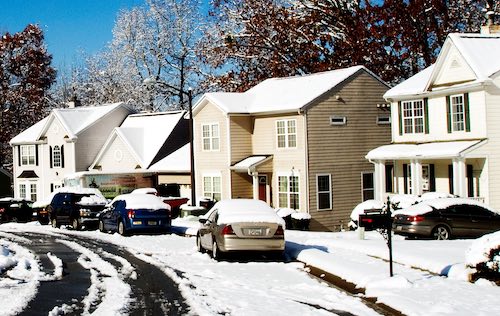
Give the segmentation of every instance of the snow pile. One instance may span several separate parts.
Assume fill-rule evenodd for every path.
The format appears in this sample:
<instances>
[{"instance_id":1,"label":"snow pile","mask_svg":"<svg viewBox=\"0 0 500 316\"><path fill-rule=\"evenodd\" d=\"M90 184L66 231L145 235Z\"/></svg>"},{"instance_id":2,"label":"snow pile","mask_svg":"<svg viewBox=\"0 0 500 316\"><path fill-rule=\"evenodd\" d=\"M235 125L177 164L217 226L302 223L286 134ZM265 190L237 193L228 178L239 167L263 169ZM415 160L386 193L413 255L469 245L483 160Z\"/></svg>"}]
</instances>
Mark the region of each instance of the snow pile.
<instances>
[{"instance_id":1,"label":"snow pile","mask_svg":"<svg viewBox=\"0 0 500 316\"><path fill-rule=\"evenodd\" d=\"M294 212L296 213L292 213L291 216L293 219L300 220L310 220L312 218L310 214L305 212Z\"/></svg>"},{"instance_id":2,"label":"snow pile","mask_svg":"<svg viewBox=\"0 0 500 316\"><path fill-rule=\"evenodd\" d=\"M359 215L365 213L365 210L378 209L382 209L386 207L385 203L381 201L377 200L366 200L355 207L351 213L350 218L354 221L358 221L359 219Z\"/></svg>"},{"instance_id":3,"label":"snow pile","mask_svg":"<svg viewBox=\"0 0 500 316\"><path fill-rule=\"evenodd\" d=\"M496 249L500 247L500 231L494 233L485 235L475 240L472 244L468 249L466 253L465 259L465 263L470 267L475 267L479 264L488 262L490 268L495 270L500 273L500 257L498 256L491 261L490 252L492 249ZM494 262L496 262L496 267L493 267Z\"/></svg>"},{"instance_id":4,"label":"snow pile","mask_svg":"<svg viewBox=\"0 0 500 316\"><path fill-rule=\"evenodd\" d=\"M435 199L444 198L452 198L454 197L452 194L440 192L427 192L423 194L420 197L422 201Z\"/></svg>"},{"instance_id":5,"label":"snow pile","mask_svg":"<svg viewBox=\"0 0 500 316\"><path fill-rule=\"evenodd\" d=\"M111 204L119 200L125 201L127 209L148 209L153 210L166 209L170 209L170 206L162 201L162 199L154 195L148 194L141 194L138 193L134 194L126 194L120 195L114 198Z\"/></svg>"},{"instance_id":6,"label":"snow pile","mask_svg":"<svg viewBox=\"0 0 500 316\"><path fill-rule=\"evenodd\" d=\"M277 215L283 218L290 216L294 213L296 213L296 210L289 208L277 208L276 211Z\"/></svg>"},{"instance_id":7,"label":"snow pile","mask_svg":"<svg viewBox=\"0 0 500 316\"><path fill-rule=\"evenodd\" d=\"M421 200L421 198L415 195L407 194L396 194L391 196L390 197L390 201L392 204L393 208L398 209L406 208L412 205L419 203Z\"/></svg>"}]
</instances>

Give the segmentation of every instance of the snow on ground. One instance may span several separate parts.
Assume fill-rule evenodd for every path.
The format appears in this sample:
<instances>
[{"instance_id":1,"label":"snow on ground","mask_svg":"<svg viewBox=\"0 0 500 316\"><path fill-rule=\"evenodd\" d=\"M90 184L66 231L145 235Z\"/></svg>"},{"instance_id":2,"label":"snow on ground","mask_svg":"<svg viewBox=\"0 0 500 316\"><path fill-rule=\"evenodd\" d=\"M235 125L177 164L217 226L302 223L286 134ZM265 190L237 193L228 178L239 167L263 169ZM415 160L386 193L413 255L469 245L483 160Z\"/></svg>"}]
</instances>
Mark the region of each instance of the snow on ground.
<instances>
[{"instance_id":1,"label":"snow on ground","mask_svg":"<svg viewBox=\"0 0 500 316\"><path fill-rule=\"evenodd\" d=\"M409 315L500 315L500 288L482 280L474 284L468 282L465 266L465 253L474 240L435 241L431 240L405 240L398 236L394 237L394 277L389 278L389 264L381 259L388 259L388 249L383 238L377 232L365 232L365 239L360 239L357 232L327 233L294 231L286 230L287 255L336 275L365 289L366 296L375 297L381 302ZM0 255L0 260L7 258L12 248L19 247L16 243L6 241L13 232L34 231L57 235L61 233L82 235L107 241L124 247L141 259L157 266L177 282L193 313L202 315L231 314L259 315L273 310L273 315L315 315L328 314L327 310L336 311L346 311L356 315L371 315L376 314L361 303L360 298L347 295L323 283L309 277L302 262L216 262L207 255L196 252L195 238L172 235L139 236L123 237L117 234L104 234L96 231L76 232L31 224L0 224L0 239L5 250ZM174 231L194 235L199 224L193 217L174 221ZM6 295L0 295L0 305L9 300L11 290L0 285L0 290ZM104 271L105 263L94 257L91 261L96 270ZM123 268L121 274L134 275L133 268L122 262ZM32 292L36 292L37 283L26 285ZM123 295L117 302L127 305L127 296ZM93 257L84 250L74 247L86 257ZM101 284L106 290L111 291L115 285ZM117 283L125 277L115 273ZM24 305L14 306L10 308L20 310Z\"/></svg>"}]
</instances>

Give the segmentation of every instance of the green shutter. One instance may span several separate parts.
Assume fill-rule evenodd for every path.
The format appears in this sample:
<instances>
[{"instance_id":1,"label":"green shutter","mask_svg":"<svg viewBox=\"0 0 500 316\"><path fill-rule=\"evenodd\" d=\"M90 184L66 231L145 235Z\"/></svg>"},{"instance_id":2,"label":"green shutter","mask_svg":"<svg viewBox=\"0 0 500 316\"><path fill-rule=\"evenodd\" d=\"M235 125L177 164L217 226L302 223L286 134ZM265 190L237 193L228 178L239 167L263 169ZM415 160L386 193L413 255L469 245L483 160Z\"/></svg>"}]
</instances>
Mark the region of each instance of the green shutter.
<instances>
[{"instance_id":1,"label":"green shutter","mask_svg":"<svg viewBox=\"0 0 500 316\"><path fill-rule=\"evenodd\" d=\"M469 102L469 93L465 93L464 96L464 108L465 122L465 126L466 132L470 132L470 127Z\"/></svg>"},{"instance_id":2,"label":"green shutter","mask_svg":"<svg viewBox=\"0 0 500 316\"><path fill-rule=\"evenodd\" d=\"M403 127L402 112L402 108L401 101L398 101L398 109L399 125L399 135L402 135L403 133Z\"/></svg>"},{"instance_id":3,"label":"green shutter","mask_svg":"<svg viewBox=\"0 0 500 316\"><path fill-rule=\"evenodd\" d=\"M446 102L447 120L447 125L448 133L451 133L452 131L452 126L451 109L451 103L450 96L446 96Z\"/></svg>"},{"instance_id":4,"label":"green shutter","mask_svg":"<svg viewBox=\"0 0 500 316\"><path fill-rule=\"evenodd\" d=\"M424 101L424 121L425 127L424 125L425 134L429 134L429 123L428 106L428 98L424 98L423 103Z\"/></svg>"}]
</instances>

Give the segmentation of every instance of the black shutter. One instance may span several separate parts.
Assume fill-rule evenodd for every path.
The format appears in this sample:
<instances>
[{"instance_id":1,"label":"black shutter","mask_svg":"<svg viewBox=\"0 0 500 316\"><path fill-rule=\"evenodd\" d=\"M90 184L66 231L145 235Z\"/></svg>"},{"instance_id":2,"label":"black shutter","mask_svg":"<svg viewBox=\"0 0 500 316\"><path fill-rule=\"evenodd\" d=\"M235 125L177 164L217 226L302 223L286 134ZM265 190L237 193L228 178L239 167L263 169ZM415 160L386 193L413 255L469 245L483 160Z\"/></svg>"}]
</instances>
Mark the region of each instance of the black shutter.
<instances>
[{"instance_id":1,"label":"black shutter","mask_svg":"<svg viewBox=\"0 0 500 316\"><path fill-rule=\"evenodd\" d=\"M470 114L469 107L469 93L465 93L464 96L464 108L465 122L465 126L466 132L470 132L470 119L469 112Z\"/></svg>"},{"instance_id":2,"label":"black shutter","mask_svg":"<svg viewBox=\"0 0 500 316\"><path fill-rule=\"evenodd\" d=\"M49 156L50 164L50 168L53 168L53 151L52 146L49 146Z\"/></svg>"},{"instance_id":3,"label":"black shutter","mask_svg":"<svg viewBox=\"0 0 500 316\"><path fill-rule=\"evenodd\" d=\"M18 148L18 166L21 166L21 146L16 147Z\"/></svg>"},{"instance_id":4,"label":"black shutter","mask_svg":"<svg viewBox=\"0 0 500 316\"><path fill-rule=\"evenodd\" d=\"M54 190L54 185L52 182L50 185L50 192L52 193Z\"/></svg>"},{"instance_id":5,"label":"black shutter","mask_svg":"<svg viewBox=\"0 0 500 316\"><path fill-rule=\"evenodd\" d=\"M425 127L424 125L425 134L429 134L429 122L428 105L428 98L424 98L424 121Z\"/></svg>"},{"instance_id":6,"label":"black shutter","mask_svg":"<svg viewBox=\"0 0 500 316\"><path fill-rule=\"evenodd\" d=\"M468 188L467 196L469 197L473 197L474 195L473 176L473 165L469 165L469 163L466 167L467 177L467 190Z\"/></svg>"},{"instance_id":7,"label":"black shutter","mask_svg":"<svg viewBox=\"0 0 500 316\"><path fill-rule=\"evenodd\" d=\"M452 131L452 125L451 108L451 103L450 96L446 96L446 102L447 120L447 127L448 133L451 133Z\"/></svg>"},{"instance_id":8,"label":"black shutter","mask_svg":"<svg viewBox=\"0 0 500 316\"><path fill-rule=\"evenodd\" d=\"M403 164L403 170L404 186L404 194L408 194L408 175L407 164Z\"/></svg>"},{"instance_id":9,"label":"black shutter","mask_svg":"<svg viewBox=\"0 0 500 316\"><path fill-rule=\"evenodd\" d=\"M39 162L38 147L40 146L36 145L35 146L35 165L38 166Z\"/></svg>"},{"instance_id":10,"label":"black shutter","mask_svg":"<svg viewBox=\"0 0 500 316\"><path fill-rule=\"evenodd\" d=\"M434 164L430 164L429 167L429 188L431 192L435 192L436 191L436 187L435 170L435 166Z\"/></svg>"},{"instance_id":11,"label":"black shutter","mask_svg":"<svg viewBox=\"0 0 500 316\"><path fill-rule=\"evenodd\" d=\"M453 165L448 165L448 170L449 186L449 190L450 194L454 194L453 176Z\"/></svg>"},{"instance_id":12,"label":"black shutter","mask_svg":"<svg viewBox=\"0 0 500 316\"><path fill-rule=\"evenodd\" d=\"M402 135L403 133L403 125L402 112L402 108L401 101L398 101L398 109L399 125L399 135Z\"/></svg>"},{"instance_id":13,"label":"black shutter","mask_svg":"<svg viewBox=\"0 0 500 316\"><path fill-rule=\"evenodd\" d=\"M390 164L392 165L385 165L385 171L386 185L385 183L386 188L386 192L393 192L393 173L394 165Z\"/></svg>"},{"instance_id":14,"label":"black shutter","mask_svg":"<svg viewBox=\"0 0 500 316\"><path fill-rule=\"evenodd\" d=\"M64 145L61 145L60 149L61 153L61 167L64 168L65 166L64 151Z\"/></svg>"}]
</instances>

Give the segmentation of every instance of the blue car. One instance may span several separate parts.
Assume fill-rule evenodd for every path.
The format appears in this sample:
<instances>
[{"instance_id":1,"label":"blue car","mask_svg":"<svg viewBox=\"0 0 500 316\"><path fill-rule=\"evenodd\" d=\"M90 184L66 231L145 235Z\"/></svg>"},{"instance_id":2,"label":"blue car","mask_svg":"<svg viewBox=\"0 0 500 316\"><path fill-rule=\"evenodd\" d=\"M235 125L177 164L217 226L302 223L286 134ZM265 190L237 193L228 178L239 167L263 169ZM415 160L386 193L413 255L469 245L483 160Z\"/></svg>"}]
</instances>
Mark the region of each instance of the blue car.
<instances>
[{"instance_id":1,"label":"blue car","mask_svg":"<svg viewBox=\"0 0 500 316\"><path fill-rule=\"evenodd\" d=\"M147 194L124 194L116 197L99 215L99 231L104 232L114 231L124 236L136 232L166 232L170 230L171 225L170 206L162 201L158 196Z\"/></svg>"}]
</instances>

